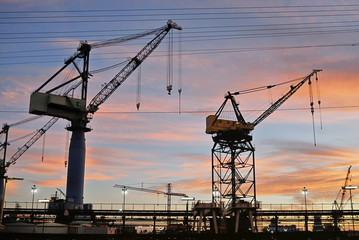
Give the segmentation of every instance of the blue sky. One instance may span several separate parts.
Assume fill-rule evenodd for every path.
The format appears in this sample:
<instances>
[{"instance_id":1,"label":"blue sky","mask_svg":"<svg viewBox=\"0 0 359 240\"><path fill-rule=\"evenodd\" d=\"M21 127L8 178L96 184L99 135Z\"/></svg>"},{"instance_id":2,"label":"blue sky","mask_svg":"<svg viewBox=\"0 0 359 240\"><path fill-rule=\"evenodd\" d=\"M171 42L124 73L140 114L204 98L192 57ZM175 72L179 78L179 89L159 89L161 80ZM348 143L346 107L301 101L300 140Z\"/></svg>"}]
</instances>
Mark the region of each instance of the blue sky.
<instances>
[{"instance_id":1,"label":"blue sky","mask_svg":"<svg viewBox=\"0 0 359 240\"><path fill-rule=\"evenodd\" d=\"M211 200L211 136L205 134L205 117L214 114L222 103L226 91L235 91L282 82L306 76L315 68L324 69L319 75L322 127L320 131L320 113L318 107L317 85L314 84L316 147L313 143L312 117L309 108L309 93L307 83L279 109L256 127L252 134L256 152L257 198L265 203L302 203L300 191L305 185L310 193L308 201L332 203L344 181L347 168L352 165L352 185L357 184L358 142L358 53L358 6L355 1L321 1L314 4L310 1L93 1L20 1L0 1L0 35L0 122L10 124L32 116L28 112L30 94L63 65L63 60L75 52L80 40L87 40L91 43L162 27L170 18L182 26L182 68L178 70L179 33L173 32L175 52L173 94L169 96L166 90L167 59L166 55L167 43L166 39L143 64L141 71L141 109L136 111L137 71L100 107L89 125L94 129L86 135L87 152L85 190L85 202L121 202L120 192L113 188L114 184L141 186L163 190L170 181L173 185L173 191L185 193L199 200ZM44 159L42 163L43 138L31 147L8 171L9 177L24 177L23 181L9 182L6 201L31 201L30 187L35 184L39 187L38 198L48 198L59 188L65 190L67 169L64 165L68 135L65 129L68 121L60 120L46 134ZM90 71L118 63L137 53L152 37L142 39L107 48L94 49L91 53ZM252 121L276 99L289 89L289 84L271 90L236 97L246 121ZM121 68L93 75L89 83L89 101ZM11 128L9 137L11 141L42 127L50 118L44 118ZM166 202L148 194L132 193L128 197L129 202ZM27 141L23 139L10 144L8 158ZM181 98L181 114L179 114L178 88L183 88Z\"/></svg>"}]
</instances>

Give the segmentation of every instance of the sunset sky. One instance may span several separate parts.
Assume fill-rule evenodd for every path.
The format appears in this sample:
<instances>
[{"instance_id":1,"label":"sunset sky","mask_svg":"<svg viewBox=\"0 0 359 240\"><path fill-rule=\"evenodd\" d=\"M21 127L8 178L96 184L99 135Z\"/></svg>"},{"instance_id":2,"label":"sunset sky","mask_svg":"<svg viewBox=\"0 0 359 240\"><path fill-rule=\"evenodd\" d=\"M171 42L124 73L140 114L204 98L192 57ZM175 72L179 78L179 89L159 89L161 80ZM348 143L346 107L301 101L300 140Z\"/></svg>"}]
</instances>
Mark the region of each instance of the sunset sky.
<instances>
[{"instance_id":1,"label":"sunset sky","mask_svg":"<svg viewBox=\"0 0 359 240\"><path fill-rule=\"evenodd\" d=\"M314 118L316 143L315 147L308 84L306 84L279 109L257 126L252 133L255 148L257 191L257 199L265 203L303 203L302 189L305 185L308 190L308 201L316 203L332 203L343 184L348 167L352 165L352 185L359 185L359 93L359 53L359 4L355 1L237 1L229 0L217 1L123 0L119 1L15 0L0 0L0 124L11 124L35 116L28 113L30 94L63 66L64 60L74 54L81 39L93 43L162 27L170 18L183 28L181 32L173 30L174 51L172 96L166 91L168 37L141 66L141 108L136 110L136 95L138 83L138 71L134 72L98 110L89 125L93 130L85 135L87 148L84 203L122 202L121 190L113 188L114 184L151 188L165 191L167 182L173 184L173 192L185 193L199 200L211 200L211 150L213 143L210 135L205 134L205 117L215 113L222 103L226 93L270 85L304 77L316 69L323 69L318 75L318 82L313 79ZM44 139L40 139L8 169L8 177L22 177L24 181L12 181L8 183L6 201L31 201L31 187L34 183L38 188L36 199L49 198L59 188L65 192L67 170L65 166L70 135L65 129L69 122L61 118L46 134ZM124 61L134 56L154 35L108 47L93 49L90 54L90 71L94 72L89 82L88 103L100 90L102 84L109 82L122 66L99 73L95 71ZM277 99L289 90L291 83L263 91L235 97L246 121L253 121ZM31 137L31 133L43 126L52 117L44 116L39 119L10 128L7 159ZM136 203L166 203L165 197L131 191L125 201ZM181 99L177 89L182 89ZM317 104L321 100L321 110ZM180 204L179 199L172 200Z\"/></svg>"}]
</instances>

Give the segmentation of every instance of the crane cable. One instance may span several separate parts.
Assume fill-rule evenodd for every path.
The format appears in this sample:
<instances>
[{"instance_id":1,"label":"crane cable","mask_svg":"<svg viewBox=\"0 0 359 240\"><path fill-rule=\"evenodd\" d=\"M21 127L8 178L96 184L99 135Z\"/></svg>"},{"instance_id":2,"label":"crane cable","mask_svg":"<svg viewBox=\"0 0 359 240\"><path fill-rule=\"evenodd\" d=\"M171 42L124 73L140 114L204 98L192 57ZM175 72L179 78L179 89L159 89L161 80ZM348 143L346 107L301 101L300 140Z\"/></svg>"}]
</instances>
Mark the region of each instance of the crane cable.
<instances>
[{"instance_id":1,"label":"crane cable","mask_svg":"<svg viewBox=\"0 0 359 240\"><path fill-rule=\"evenodd\" d=\"M139 111L141 99L141 66L143 65L139 65L138 67L138 71L137 86L136 101L136 105L137 111Z\"/></svg>"},{"instance_id":2,"label":"crane cable","mask_svg":"<svg viewBox=\"0 0 359 240\"><path fill-rule=\"evenodd\" d=\"M68 157L68 153L69 145L70 135L69 137L70 132L68 131L67 130L66 136L65 147L64 161L64 165L65 169L67 166L68 160L67 162Z\"/></svg>"},{"instance_id":3,"label":"crane cable","mask_svg":"<svg viewBox=\"0 0 359 240\"><path fill-rule=\"evenodd\" d=\"M171 30L168 34L168 50L167 57L168 55L168 60L167 65L168 63L167 72L167 87L168 95L171 95L172 86L173 82L173 34Z\"/></svg>"},{"instance_id":4,"label":"crane cable","mask_svg":"<svg viewBox=\"0 0 359 240\"><path fill-rule=\"evenodd\" d=\"M42 150L41 161L43 162L44 161L45 147L46 135L46 131L43 135L43 139Z\"/></svg>"},{"instance_id":5,"label":"crane cable","mask_svg":"<svg viewBox=\"0 0 359 240\"><path fill-rule=\"evenodd\" d=\"M179 39L178 42L178 84L179 102L179 114L181 114L181 102L182 84L182 31L179 31L178 34Z\"/></svg>"},{"instance_id":6,"label":"crane cable","mask_svg":"<svg viewBox=\"0 0 359 240\"><path fill-rule=\"evenodd\" d=\"M308 81L309 89L310 105L311 109L312 119L313 132L314 142L314 146L316 146L316 136L315 131L314 114L314 103L313 98L312 83L310 77Z\"/></svg>"},{"instance_id":7,"label":"crane cable","mask_svg":"<svg viewBox=\"0 0 359 240\"><path fill-rule=\"evenodd\" d=\"M317 73L317 72L315 73L316 77L316 82L317 92L318 104L320 119L320 125L321 131L323 126L322 122L321 107L321 98L319 84Z\"/></svg>"}]
</instances>

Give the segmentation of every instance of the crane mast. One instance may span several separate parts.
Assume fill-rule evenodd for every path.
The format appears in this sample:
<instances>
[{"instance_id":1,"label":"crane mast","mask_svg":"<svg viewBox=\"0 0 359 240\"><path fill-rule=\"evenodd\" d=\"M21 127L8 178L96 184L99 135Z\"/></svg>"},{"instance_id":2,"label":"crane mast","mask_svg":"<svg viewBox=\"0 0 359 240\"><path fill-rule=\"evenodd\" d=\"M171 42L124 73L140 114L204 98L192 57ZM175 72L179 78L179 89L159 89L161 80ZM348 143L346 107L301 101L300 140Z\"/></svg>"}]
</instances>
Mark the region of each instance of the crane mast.
<instances>
[{"instance_id":1,"label":"crane mast","mask_svg":"<svg viewBox=\"0 0 359 240\"><path fill-rule=\"evenodd\" d=\"M169 31L172 29L182 30L182 28L169 19L166 25L160 28L142 33L92 44L82 41L75 54L65 61L65 65L51 77L31 95L29 112L35 114L41 115L43 114L66 119L70 121L72 125L66 129L72 132L71 142L69 147L66 198L66 209L83 209L84 171L85 173L85 154L86 150L85 141L85 133L92 130L87 127L87 123L91 120L92 116L99 108L111 95L131 74L159 45ZM152 34L156 34L156 36L138 52L114 78L107 84L100 91L90 102L86 107L87 89L88 79L90 75L89 70L89 54L92 48L96 48L110 46L122 42L146 36ZM51 89L44 93L40 91L62 71L72 62L79 73L79 75L54 88ZM54 95L52 92L77 79L82 79L82 91L81 98L75 98L71 97ZM74 61L79 58L83 60L83 66L81 70Z\"/></svg>"}]
</instances>

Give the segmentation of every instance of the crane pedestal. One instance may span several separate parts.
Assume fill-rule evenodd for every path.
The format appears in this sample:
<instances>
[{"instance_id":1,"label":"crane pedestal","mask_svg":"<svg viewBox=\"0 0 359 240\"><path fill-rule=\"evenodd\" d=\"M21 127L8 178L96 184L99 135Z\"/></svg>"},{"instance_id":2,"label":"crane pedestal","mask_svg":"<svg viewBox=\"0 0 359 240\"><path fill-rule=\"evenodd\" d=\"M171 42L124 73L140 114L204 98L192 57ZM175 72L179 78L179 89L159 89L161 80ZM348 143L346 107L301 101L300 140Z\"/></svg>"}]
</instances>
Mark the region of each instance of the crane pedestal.
<instances>
[{"instance_id":1,"label":"crane pedestal","mask_svg":"<svg viewBox=\"0 0 359 240\"><path fill-rule=\"evenodd\" d=\"M234 207L237 202L241 200L251 203L255 203L256 199L255 178L254 148L251 143L251 136L246 136L236 131L223 134L217 133L213 138L214 144L212 150L212 193L213 191L212 200L219 205L223 201L225 209L230 206Z\"/></svg>"},{"instance_id":2,"label":"crane pedestal","mask_svg":"<svg viewBox=\"0 0 359 240\"><path fill-rule=\"evenodd\" d=\"M69 127L66 129L72 132L69 150L68 163L67 183L66 190L66 209L83 209L83 199L84 185L85 163L86 148L85 143L85 132L89 132L91 129L86 127L86 123L81 122L79 123L75 123L73 122L71 127Z\"/></svg>"},{"instance_id":3,"label":"crane pedestal","mask_svg":"<svg viewBox=\"0 0 359 240\"><path fill-rule=\"evenodd\" d=\"M256 201L255 172L254 152L255 150L251 143L252 137L242 132L234 130L223 133L220 132L212 136L214 143L212 150L212 200L218 206L223 206L223 215L233 217L230 225L234 225L233 231L236 233L240 231L254 231L253 220L253 211L255 211ZM239 229L244 221L247 227Z\"/></svg>"}]
</instances>

